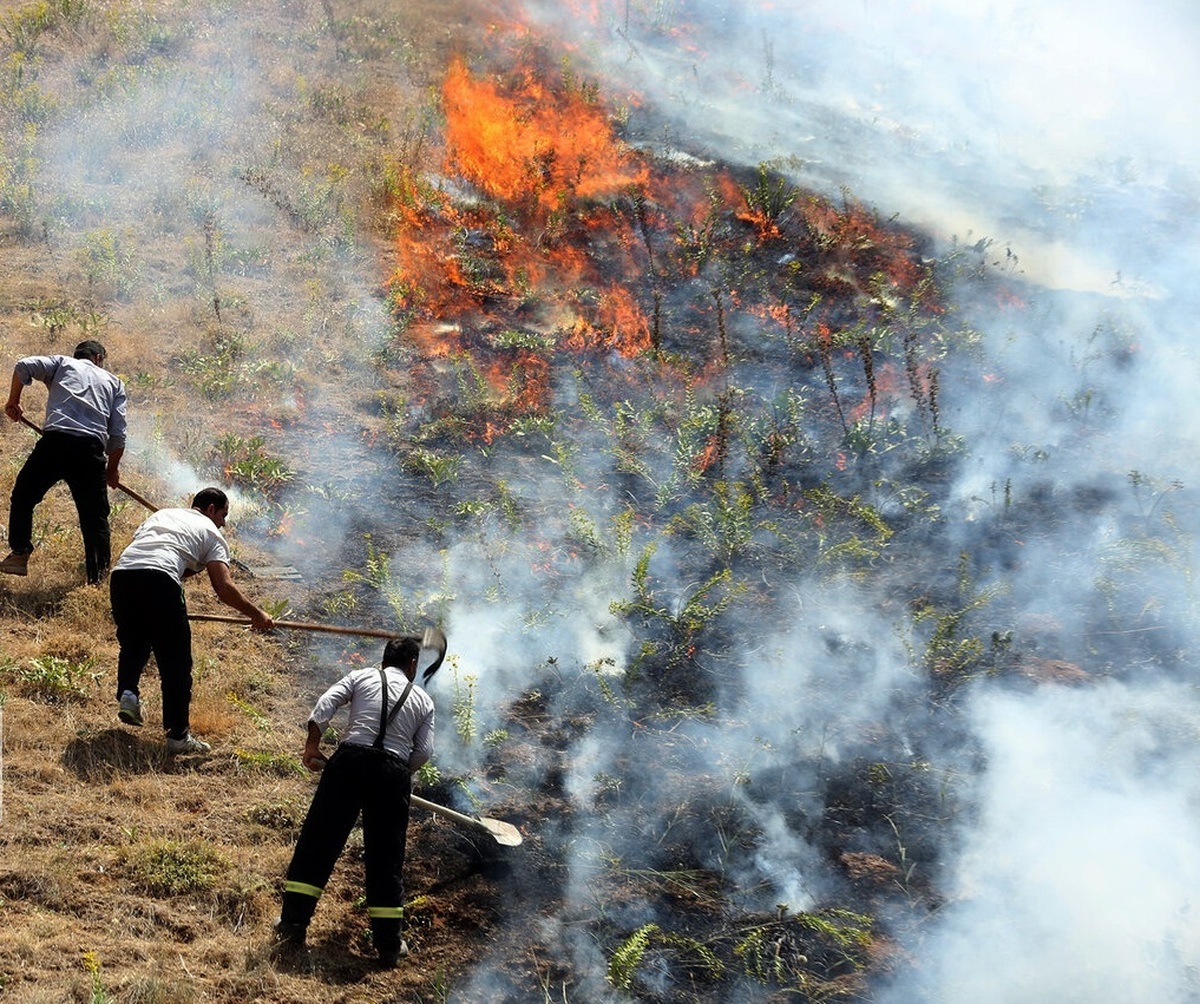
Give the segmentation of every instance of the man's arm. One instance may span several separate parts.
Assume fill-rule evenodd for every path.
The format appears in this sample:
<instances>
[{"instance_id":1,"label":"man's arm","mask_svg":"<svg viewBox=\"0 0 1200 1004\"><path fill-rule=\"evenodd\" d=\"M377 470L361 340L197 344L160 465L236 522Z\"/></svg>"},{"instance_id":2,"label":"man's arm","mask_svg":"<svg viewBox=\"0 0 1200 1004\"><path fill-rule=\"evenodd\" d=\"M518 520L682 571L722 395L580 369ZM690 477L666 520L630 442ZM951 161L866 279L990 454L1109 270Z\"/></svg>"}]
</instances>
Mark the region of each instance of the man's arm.
<instances>
[{"instance_id":1,"label":"man's arm","mask_svg":"<svg viewBox=\"0 0 1200 1004\"><path fill-rule=\"evenodd\" d=\"M434 718L434 711L431 709L416 731L413 751L409 758L407 766L410 773L414 773L430 760L433 750Z\"/></svg>"},{"instance_id":2,"label":"man's arm","mask_svg":"<svg viewBox=\"0 0 1200 1004\"><path fill-rule=\"evenodd\" d=\"M123 449L111 449L107 455L106 480L108 487L116 489L119 484L119 463L124 451Z\"/></svg>"},{"instance_id":3,"label":"man's arm","mask_svg":"<svg viewBox=\"0 0 1200 1004\"><path fill-rule=\"evenodd\" d=\"M221 561L210 561L205 566L215 593L221 601L251 618L253 629L259 631L270 631L274 626L273 618L263 610L251 602L234 583L228 565Z\"/></svg>"},{"instance_id":4,"label":"man's arm","mask_svg":"<svg viewBox=\"0 0 1200 1004\"><path fill-rule=\"evenodd\" d=\"M307 727L307 736L302 758L303 765L312 772L319 772L325 765L327 761L326 757L320 753L319 746L322 735L322 731L316 723L310 720Z\"/></svg>"},{"instance_id":5,"label":"man's arm","mask_svg":"<svg viewBox=\"0 0 1200 1004\"><path fill-rule=\"evenodd\" d=\"M11 382L10 393L4 409L7 416L14 422L20 421L23 414L23 410L20 405L20 399L25 383L14 369Z\"/></svg>"},{"instance_id":6,"label":"man's arm","mask_svg":"<svg viewBox=\"0 0 1200 1004\"><path fill-rule=\"evenodd\" d=\"M127 421L126 416L126 395L123 382L118 381L113 403L108 419L108 451L106 475L106 481L109 487L116 488L119 484L119 463L126 446Z\"/></svg>"}]
</instances>

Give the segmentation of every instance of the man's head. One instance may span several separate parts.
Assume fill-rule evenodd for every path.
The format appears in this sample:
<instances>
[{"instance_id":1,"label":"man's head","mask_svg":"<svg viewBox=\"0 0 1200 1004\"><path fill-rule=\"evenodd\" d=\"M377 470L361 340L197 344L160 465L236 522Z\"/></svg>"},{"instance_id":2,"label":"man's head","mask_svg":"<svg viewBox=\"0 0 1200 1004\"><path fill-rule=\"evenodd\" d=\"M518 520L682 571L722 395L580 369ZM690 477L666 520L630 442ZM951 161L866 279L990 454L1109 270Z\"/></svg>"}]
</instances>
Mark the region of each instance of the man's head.
<instances>
[{"instance_id":1,"label":"man's head","mask_svg":"<svg viewBox=\"0 0 1200 1004\"><path fill-rule=\"evenodd\" d=\"M420 641L412 636L406 636L391 639L387 642L383 653L382 666L399 668L411 678L415 675L417 663L421 649Z\"/></svg>"},{"instance_id":2,"label":"man's head","mask_svg":"<svg viewBox=\"0 0 1200 1004\"><path fill-rule=\"evenodd\" d=\"M218 528L224 527L229 508L229 502L226 493L219 488L207 487L196 493L192 501L192 508L198 510L210 518Z\"/></svg>"},{"instance_id":3,"label":"man's head","mask_svg":"<svg viewBox=\"0 0 1200 1004\"><path fill-rule=\"evenodd\" d=\"M82 342L77 345L74 351L74 359L86 359L97 365L101 365L106 358L106 351L103 345L97 341L88 339Z\"/></svg>"}]
</instances>

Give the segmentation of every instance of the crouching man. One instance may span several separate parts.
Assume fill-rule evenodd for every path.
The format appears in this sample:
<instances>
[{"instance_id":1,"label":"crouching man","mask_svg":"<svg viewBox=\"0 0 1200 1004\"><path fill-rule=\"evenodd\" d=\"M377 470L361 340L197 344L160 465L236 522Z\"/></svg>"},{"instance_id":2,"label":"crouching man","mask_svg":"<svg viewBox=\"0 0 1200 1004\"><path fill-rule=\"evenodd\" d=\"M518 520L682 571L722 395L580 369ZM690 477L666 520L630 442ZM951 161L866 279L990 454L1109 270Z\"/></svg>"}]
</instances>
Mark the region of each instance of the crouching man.
<instances>
[{"instance_id":1,"label":"crouching man","mask_svg":"<svg viewBox=\"0 0 1200 1004\"><path fill-rule=\"evenodd\" d=\"M391 969L409 950L402 935L403 875L412 776L432 755L435 712L431 697L415 681L421 646L418 638L395 638L386 643L380 667L355 670L337 682L319 698L310 716L302 761L310 771L323 771L287 871L280 921L276 926L275 955L304 950L308 924L360 811L364 845L366 898L373 940L381 965ZM319 750L320 740L337 710L349 704L349 721L345 737L327 762Z\"/></svg>"}]
</instances>

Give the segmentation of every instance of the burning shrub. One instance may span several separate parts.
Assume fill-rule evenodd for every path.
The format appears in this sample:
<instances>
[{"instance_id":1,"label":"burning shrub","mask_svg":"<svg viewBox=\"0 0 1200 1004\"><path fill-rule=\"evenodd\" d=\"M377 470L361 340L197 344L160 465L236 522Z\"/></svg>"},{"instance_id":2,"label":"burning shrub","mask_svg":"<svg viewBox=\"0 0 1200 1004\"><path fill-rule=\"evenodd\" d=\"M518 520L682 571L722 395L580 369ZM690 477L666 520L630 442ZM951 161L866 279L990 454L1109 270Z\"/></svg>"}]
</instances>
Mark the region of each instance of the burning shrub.
<instances>
[{"instance_id":1,"label":"burning shrub","mask_svg":"<svg viewBox=\"0 0 1200 1004\"><path fill-rule=\"evenodd\" d=\"M585 89L556 88L548 82L543 68L521 67L514 72L515 81L505 89L490 81L473 78L462 61L452 63L443 86L449 164L491 196L549 211L579 198L605 197L644 181L645 173L615 140L605 112Z\"/></svg>"}]
</instances>

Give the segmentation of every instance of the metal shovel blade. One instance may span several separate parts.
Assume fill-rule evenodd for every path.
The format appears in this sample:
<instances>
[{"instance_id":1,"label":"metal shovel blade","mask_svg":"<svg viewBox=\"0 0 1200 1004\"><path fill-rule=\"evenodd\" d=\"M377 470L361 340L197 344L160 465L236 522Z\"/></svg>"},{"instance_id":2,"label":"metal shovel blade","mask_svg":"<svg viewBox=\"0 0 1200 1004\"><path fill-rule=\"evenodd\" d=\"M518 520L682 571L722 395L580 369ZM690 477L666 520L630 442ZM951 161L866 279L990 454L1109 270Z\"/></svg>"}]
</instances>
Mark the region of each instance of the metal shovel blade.
<instances>
[{"instance_id":1,"label":"metal shovel blade","mask_svg":"<svg viewBox=\"0 0 1200 1004\"><path fill-rule=\"evenodd\" d=\"M423 673L422 683L426 685L445 659L447 648L447 638L442 630L433 626L428 626L424 631L422 636L418 639L421 646L421 651L418 661L417 674Z\"/></svg>"}]
</instances>

